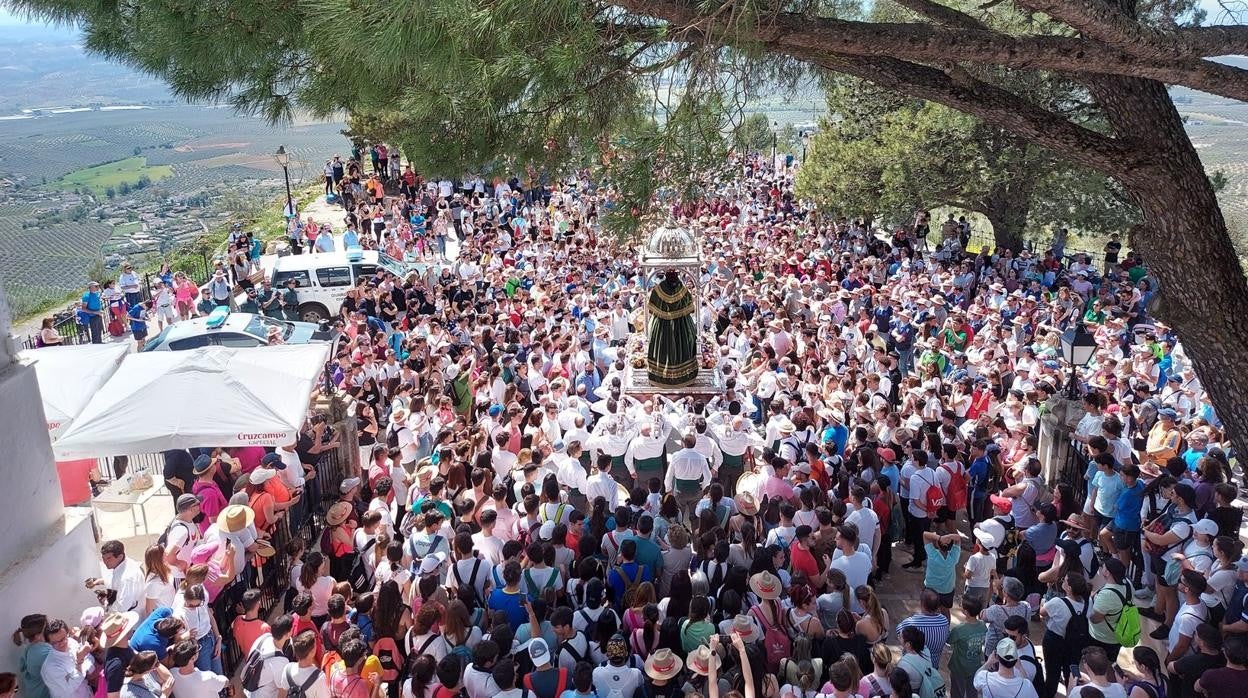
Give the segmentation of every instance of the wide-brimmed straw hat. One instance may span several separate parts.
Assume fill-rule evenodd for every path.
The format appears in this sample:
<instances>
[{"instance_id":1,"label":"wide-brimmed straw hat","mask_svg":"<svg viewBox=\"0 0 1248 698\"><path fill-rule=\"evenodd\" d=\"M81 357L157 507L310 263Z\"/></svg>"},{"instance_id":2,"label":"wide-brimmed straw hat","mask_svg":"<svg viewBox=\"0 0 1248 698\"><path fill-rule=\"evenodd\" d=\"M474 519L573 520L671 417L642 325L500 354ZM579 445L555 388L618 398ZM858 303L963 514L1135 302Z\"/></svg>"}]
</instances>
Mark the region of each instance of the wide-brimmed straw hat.
<instances>
[{"instance_id":1,"label":"wide-brimmed straw hat","mask_svg":"<svg viewBox=\"0 0 1248 698\"><path fill-rule=\"evenodd\" d=\"M721 663L719 656L712 651L707 645L701 645L688 655L687 666L694 673L706 677L713 666L717 671Z\"/></svg>"},{"instance_id":2,"label":"wide-brimmed straw hat","mask_svg":"<svg viewBox=\"0 0 1248 698\"><path fill-rule=\"evenodd\" d=\"M675 677L683 669L683 661L667 648L662 648L657 650L648 657L645 663L646 674L653 680L668 680Z\"/></svg>"},{"instance_id":3,"label":"wide-brimmed straw hat","mask_svg":"<svg viewBox=\"0 0 1248 698\"><path fill-rule=\"evenodd\" d=\"M773 600L778 599L781 594L782 588L781 580L767 571L763 571L754 575L749 578L749 587L756 595L763 599Z\"/></svg>"}]
</instances>

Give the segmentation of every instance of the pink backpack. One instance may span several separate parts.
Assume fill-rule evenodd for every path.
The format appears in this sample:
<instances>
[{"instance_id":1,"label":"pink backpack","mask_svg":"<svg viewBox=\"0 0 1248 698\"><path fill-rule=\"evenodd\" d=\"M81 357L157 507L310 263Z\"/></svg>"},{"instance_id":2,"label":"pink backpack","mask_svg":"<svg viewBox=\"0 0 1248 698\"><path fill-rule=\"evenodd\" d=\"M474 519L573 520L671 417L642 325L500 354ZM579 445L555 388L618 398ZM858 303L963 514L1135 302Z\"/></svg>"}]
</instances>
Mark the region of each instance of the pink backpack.
<instances>
[{"instance_id":1,"label":"pink backpack","mask_svg":"<svg viewBox=\"0 0 1248 698\"><path fill-rule=\"evenodd\" d=\"M758 605L750 609L750 613L757 619L763 629L763 643L766 656L767 670L772 673L777 673L782 660L791 656L791 642L789 636L781 629L769 623L766 616Z\"/></svg>"}]
</instances>

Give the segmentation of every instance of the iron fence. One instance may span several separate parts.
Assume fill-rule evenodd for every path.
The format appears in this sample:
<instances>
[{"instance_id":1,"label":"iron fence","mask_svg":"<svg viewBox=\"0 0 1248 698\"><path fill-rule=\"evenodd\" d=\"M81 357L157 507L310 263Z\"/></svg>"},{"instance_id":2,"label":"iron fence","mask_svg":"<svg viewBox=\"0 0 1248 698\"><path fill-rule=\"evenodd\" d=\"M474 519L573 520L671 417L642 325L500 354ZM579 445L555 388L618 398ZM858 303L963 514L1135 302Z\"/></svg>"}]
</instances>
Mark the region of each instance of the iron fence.
<instances>
[{"instance_id":1,"label":"iron fence","mask_svg":"<svg viewBox=\"0 0 1248 698\"><path fill-rule=\"evenodd\" d=\"M61 310L51 313L52 326L60 336L62 345L73 345L90 343L91 339L88 327L79 321L74 304ZM198 287L209 280L214 267L212 258L206 251L196 255L192 255L181 258L171 269L171 273L180 271L186 274ZM158 272L145 272L140 287L140 295L143 301L151 300L153 283L163 279ZM18 341L19 349L35 349L43 346L37 333L22 338Z\"/></svg>"}]
</instances>

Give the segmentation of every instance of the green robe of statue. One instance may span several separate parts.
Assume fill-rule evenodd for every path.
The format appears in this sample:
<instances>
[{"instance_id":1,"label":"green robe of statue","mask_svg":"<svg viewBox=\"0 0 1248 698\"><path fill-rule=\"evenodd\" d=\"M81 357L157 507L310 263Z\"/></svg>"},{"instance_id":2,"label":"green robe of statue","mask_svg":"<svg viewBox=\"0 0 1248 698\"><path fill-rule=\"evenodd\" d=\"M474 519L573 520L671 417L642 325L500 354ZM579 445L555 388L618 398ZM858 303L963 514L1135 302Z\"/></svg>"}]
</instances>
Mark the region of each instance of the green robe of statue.
<instances>
[{"instance_id":1,"label":"green robe of statue","mask_svg":"<svg viewBox=\"0 0 1248 698\"><path fill-rule=\"evenodd\" d=\"M694 380L699 372L693 298L688 290L674 274L670 274L651 290L648 303L649 321L647 345L647 376L652 384L669 386L683 386Z\"/></svg>"}]
</instances>

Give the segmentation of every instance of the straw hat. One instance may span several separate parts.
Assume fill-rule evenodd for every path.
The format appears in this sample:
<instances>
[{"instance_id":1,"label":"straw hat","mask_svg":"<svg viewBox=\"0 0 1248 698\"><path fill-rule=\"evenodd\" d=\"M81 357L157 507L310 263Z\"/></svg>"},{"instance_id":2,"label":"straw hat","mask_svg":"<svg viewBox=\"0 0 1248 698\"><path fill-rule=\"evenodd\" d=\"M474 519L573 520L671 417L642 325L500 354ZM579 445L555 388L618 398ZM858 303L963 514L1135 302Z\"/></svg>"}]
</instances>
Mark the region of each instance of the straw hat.
<instances>
[{"instance_id":1,"label":"straw hat","mask_svg":"<svg viewBox=\"0 0 1248 698\"><path fill-rule=\"evenodd\" d=\"M748 643L754 642L760 639L760 634L756 625L747 615L739 614L733 618L732 623L731 632L736 635L742 638L743 642Z\"/></svg>"},{"instance_id":2,"label":"straw hat","mask_svg":"<svg viewBox=\"0 0 1248 698\"><path fill-rule=\"evenodd\" d=\"M668 680L676 676L684 666L681 659L673 654L669 648L662 648L657 650L648 657L645 663L646 674L653 680Z\"/></svg>"},{"instance_id":3,"label":"straw hat","mask_svg":"<svg viewBox=\"0 0 1248 698\"><path fill-rule=\"evenodd\" d=\"M703 676L707 676L712 666L717 670L720 666L721 662L720 658L706 645L701 645L688 655L687 666L694 673Z\"/></svg>"},{"instance_id":4,"label":"straw hat","mask_svg":"<svg viewBox=\"0 0 1248 698\"><path fill-rule=\"evenodd\" d=\"M791 434L796 431L796 427L792 421L786 417L782 417L777 424L777 431L782 434Z\"/></svg>"},{"instance_id":5,"label":"straw hat","mask_svg":"<svg viewBox=\"0 0 1248 698\"><path fill-rule=\"evenodd\" d=\"M759 510L757 499L751 492L738 492L735 497L735 501L738 511L745 515L750 516L756 515Z\"/></svg>"},{"instance_id":6,"label":"straw hat","mask_svg":"<svg viewBox=\"0 0 1248 698\"><path fill-rule=\"evenodd\" d=\"M241 505L231 505L222 510L217 519L217 525L223 532L232 533L240 531L254 524L254 512L249 506Z\"/></svg>"},{"instance_id":7,"label":"straw hat","mask_svg":"<svg viewBox=\"0 0 1248 698\"><path fill-rule=\"evenodd\" d=\"M105 648L115 647L126 640L131 632L139 622L139 617L137 613L128 611L110 614L104 618L100 626L101 636L100 640Z\"/></svg>"},{"instance_id":8,"label":"straw hat","mask_svg":"<svg viewBox=\"0 0 1248 698\"><path fill-rule=\"evenodd\" d=\"M762 571L749 578L749 587L756 595L763 599L772 600L778 599L782 590L782 585L781 580L767 571Z\"/></svg>"},{"instance_id":9,"label":"straw hat","mask_svg":"<svg viewBox=\"0 0 1248 698\"><path fill-rule=\"evenodd\" d=\"M348 519L351 512L351 505L346 502L338 502L331 506L326 515L326 520L329 525L334 526L339 525Z\"/></svg>"},{"instance_id":10,"label":"straw hat","mask_svg":"<svg viewBox=\"0 0 1248 698\"><path fill-rule=\"evenodd\" d=\"M1080 516L1076 514L1070 514L1062 523L1068 527L1077 529L1083 531L1087 531L1088 529L1084 524Z\"/></svg>"},{"instance_id":11,"label":"straw hat","mask_svg":"<svg viewBox=\"0 0 1248 698\"><path fill-rule=\"evenodd\" d=\"M258 540L255 545L255 554L260 557L265 558L273 557L276 553L276 549L267 540Z\"/></svg>"}]
</instances>

